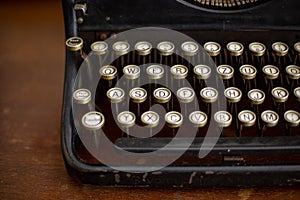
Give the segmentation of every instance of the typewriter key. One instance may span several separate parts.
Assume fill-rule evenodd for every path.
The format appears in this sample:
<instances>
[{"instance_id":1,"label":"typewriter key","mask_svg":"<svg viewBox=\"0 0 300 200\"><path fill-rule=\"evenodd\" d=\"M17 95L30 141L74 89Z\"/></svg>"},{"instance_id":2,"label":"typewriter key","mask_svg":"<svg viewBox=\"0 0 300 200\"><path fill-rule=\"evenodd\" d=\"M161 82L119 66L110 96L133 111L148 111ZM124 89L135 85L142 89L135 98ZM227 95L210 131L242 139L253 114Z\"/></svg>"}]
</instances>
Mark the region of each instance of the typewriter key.
<instances>
[{"instance_id":1,"label":"typewriter key","mask_svg":"<svg viewBox=\"0 0 300 200\"><path fill-rule=\"evenodd\" d=\"M214 42L208 42L204 44L204 48L207 53L211 56L215 56L219 55L221 50L221 46L218 43Z\"/></svg>"},{"instance_id":2,"label":"typewriter key","mask_svg":"<svg viewBox=\"0 0 300 200\"><path fill-rule=\"evenodd\" d=\"M241 90L235 87L230 87L226 89L225 88L224 94L228 102L232 103L236 103L240 101L242 97L242 93Z\"/></svg>"},{"instance_id":3,"label":"typewriter key","mask_svg":"<svg viewBox=\"0 0 300 200\"><path fill-rule=\"evenodd\" d=\"M267 65L263 67L262 70L264 74L264 77L267 79L274 80L272 79L277 79L279 75L280 71L276 66L272 65Z\"/></svg>"},{"instance_id":4,"label":"typewriter key","mask_svg":"<svg viewBox=\"0 0 300 200\"><path fill-rule=\"evenodd\" d=\"M251 65L242 65L239 69L241 75L243 79L243 81L245 85L245 91L248 91L253 88L252 87L256 88L256 78L255 80L257 72L257 71L255 67ZM251 84L252 81L253 87Z\"/></svg>"},{"instance_id":5,"label":"typewriter key","mask_svg":"<svg viewBox=\"0 0 300 200\"><path fill-rule=\"evenodd\" d=\"M272 44L272 48L276 55L279 56L283 56L287 55L287 54L289 50L289 48L287 44L280 42L276 42Z\"/></svg>"},{"instance_id":6,"label":"typewriter key","mask_svg":"<svg viewBox=\"0 0 300 200\"><path fill-rule=\"evenodd\" d=\"M274 81L279 77L280 71L276 66L272 65L267 65L262 68L263 76L264 74L265 83L267 86L267 92L268 94L273 87L274 89Z\"/></svg>"},{"instance_id":7,"label":"typewriter key","mask_svg":"<svg viewBox=\"0 0 300 200\"><path fill-rule=\"evenodd\" d=\"M176 128L182 125L183 121L183 115L182 117L181 113L175 111L171 111L165 114L165 120L169 127L174 128Z\"/></svg>"},{"instance_id":8,"label":"typewriter key","mask_svg":"<svg viewBox=\"0 0 300 200\"><path fill-rule=\"evenodd\" d=\"M135 113L133 113L129 111L124 111L120 113L119 113L117 117L118 122L120 123L122 127L127 128L131 127L136 124L135 123L136 118L134 114Z\"/></svg>"},{"instance_id":9,"label":"typewriter key","mask_svg":"<svg viewBox=\"0 0 300 200\"><path fill-rule=\"evenodd\" d=\"M124 76L128 79L132 79L130 80L137 79L140 75L140 67L135 65L128 65L124 67L123 70Z\"/></svg>"},{"instance_id":10,"label":"typewriter key","mask_svg":"<svg viewBox=\"0 0 300 200\"><path fill-rule=\"evenodd\" d=\"M205 103L212 103L216 101L218 97L218 92L215 88L209 87L205 87L207 88L203 88L200 92L200 95L202 99Z\"/></svg>"},{"instance_id":11,"label":"typewriter key","mask_svg":"<svg viewBox=\"0 0 300 200\"><path fill-rule=\"evenodd\" d=\"M130 46L128 42L124 41L120 41L115 43L114 43L112 47L113 50L115 54L120 56L123 55L127 54L129 52L130 48Z\"/></svg>"},{"instance_id":12,"label":"typewriter key","mask_svg":"<svg viewBox=\"0 0 300 200\"><path fill-rule=\"evenodd\" d=\"M238 56L242 55L243 51L244 51L244 47L241 43L237 42L231 42L227 44L227 50L229 51L230 55L234 56Z\"/></svg>"},{"instance_id":13,"label":"typewriter key","mask_svg":"<svg viewBox=\"0 0 300 200\"><path fill-rule=\"evenodd\" d=\"M79 89L77 90L73 93L73 97L74 101L78 104L86 104L90 102L91 98L91 92L87 89Z\"/></svg>"},{"instance_id":14,"label":"typewriter key","mask_svg":"<svg viewBox=\"0 0 300 200\"><path fill-rule=\"evenodd\" d=\"M187 77L188 73L188 68L186 66L182 65L175 65L171 67L170 71L174 79L185 79Z\"/></svg>"},{"instance_id":15,"label":"typewriter key","mask_svg":"<svg viewBox=\"0 0 300 200\"><path fill-rule=\"evenodd\" d=\"M196 127L202 127L206 125L208 120L208 119L207 115L203 112L199 111L195 111L193 112L189 115L189 119L192 124Z\"/></svg>"},{"instance_id":16,"label":"typewriter key","mask_svg":"<svg viewBox=\"0 0 300 200\"><path fill-rule=\"evenodd\" d=\"M161 79L164 75L165 71L163 67L159 65L149 65L151 66L147 67L146 72L147 75L150 80L149 79L149 83L151 83L151 82L154 83L154 88L156 88L157 84L157 79ZM152 87L151 89L152 85L150 84L149 84L149 91L152 92Z\"/></svg>"},{"instance_id":17,"label":"typewriter key","mask_svg":"<svg viewBox=\"0 0 300 200\"><path fill-rule=\"evenodd\" d=\"M188 103L192 102L193 101L195 97L195 93L193 89L188 87L184 87L179 89L178 89L176 94L179 101L183 103L184 103L184 115L187 116L188 109L187 104ZM189 107L190 108L193 106Z\"/></svg>"},{"instance_id":18,"label":"typewriter key","mask_svg":"<svg viewBox=\"0 0 300 200\"><path fill-rule=\"evenodd\" d=\"M197 79L204 80L208 79L211 75L211 68L209 66L205 65L198 65L194 67L193 71L194 73L197 78Z\"/></svg>"},{"instance_id":19,"label":"typewriter key","mask_svg":"<svg viewBox=\"0 0 300 200\"><path fill-rule=\"evenodd\" d=\"M106 94L109 100L113 103L118 103L124 100L125 94L124 90L120 88L114 87L116 88L112 88L108 90Z\"/></svg>"},{"instance_id":20,"label":"typewriter key","mask_svg":"<svg viewBox=\"0 0 300 200\"><path fill-rule=\"evenodd\" d=\"M150 43L146 41L141 41L135 44L135 50L137 53L137 54L142 56L149 55L151 52L152 47L151 43Z\"/></svg>"},{"instance_id":21,"label":"typewriter key","mask_svg":"<svg viewBox=\"0 0 300 200\"><path fill-rule=\"evenodd\" d=\"M104 115L102 113L94 111L93 111L85 114L82 118L82 123L85 128L92 130L96 130L102 128L104 124L105 120Z\"/></svg>"},{"instance_id":22,"label":"typewriter key","mask_svg":"<svg viewBox=\"0 0 300 200\"><path fill-rule=\"evenodd\" d=\"M137 104L135 105L134 105L133 109L134 109L138 116L140 116L140 103L143 103L147 98L147 91L145 89L141 88L134 88L130 90L129 95L132 101L133 102Z\"/></svg>"},{"instance_id":23,"label":"typewriter key","mask_svg":"<svg viewBox=\"0 0 300 200\"><path fill-rule=\"evenodd\" d=\"M296 53L296 54L300 55L300 42L298 42L294 44L294 49Z\"/></svg>"},{"instance_id":24,"label":"typewriter key","mask_svg":"<svg viewBox=\"0 0 300 200\"><path fill-rule=\"evenodd\" d=\"M186 42L184 42L181 46L181 48L183 52L184 55L189 56L195 56L193 55L197 54L199 48L197 44L197 43L190 41Z\"/></svg>"},{"instance_id":25,"label":"typewriter key","mask_svg":"<svg viewBox=\"0 0 300 200\"><path fill-rule=\"evenodd\" d=\"M153 95L156 101L160 103L165 103L169 102L171 98L171 94L172 94L170 90L166 88L158 88L154 90Z\"/></svg>"},{"instance_id":26,"label":"typewriter key","mask_svg":"<svg viewBox=\"0 0 300 200\"><path fill-rule=\"evenodd\" d=\"M164 68L162 66L158 65L149 65L151 66L147 67L146 72L147 76L151 79L159 79L163 77L164 73Z\"/></svg>"},{"instance_id":27,"label":"typewriter key","mask_svg":"<svg viewBox=\"0 0 300 200\"><path fill-rule=\"evenodd\" d=\"M289 96L289 92L284 88L280 87L275 87L277 88L273 88L271 92L273 98L276 103L283 103L287 101Z\"/></svg>"},{"instance_id":28,"label":"typewriter key","mask_svg":"<svg viewBox=\"0 0 300 200\"><path fill-rule=\"evenodd\" d=\"M182 65L175 65L171 67L170 71L171 73L173 78L179 80L177 81L171 79L170 82L171 80L171 86L173 86L172 84L176 83L180 87L184 86L185 83L186 82L181 79L185 79L188 75L188 68L186 66Z\"/></svg>"},{"instance_id":29,"label":"typewriter key","mask_svg":"<svg viewBox=\"0 0 300 200\"><path fill-rule=\"evenodd\" d=\"M298 87L294 89L294 95L299 103L300 101L300 87Z\"/></svg>"},{"instance_id":30,"label":"typewriter key","mask_svg":"<svg viewBox=\"0 0 300 200\"><path fill-rule=\"evenodd\" d=\"M71 50L72 51L76 51L82 49L83 45L83 40L79 37L72 37L66 40L66 45L67 49Z\"/></svg>"},{"instance_id":31,"label":"typewriter key","mask_svg":"<svg viewBox=\"0 0 300 200\"><path fill-rule=\"evenodd\" d=\"M194 74L193 81L193 85L196 91L198 87L201 88L203 88L205 84L205 82L204 80L208 79L211 75L211 68L209 66L205 65L199 65L195 66L193 70ZM200 81L196 81L197 79ZM197 82L198 82L200 83L198 84Z\"/></svg>"},{"instance_id":32,"label":"typewriter key","mask_svg":"<svg viewBox=\"0 0 300 200\"><path fill-rule=\"evenodd\" d=\"M249 44L249 49L251 53L255 56L262 56L264 55L266 50L266 46L263 44L258 42L254 42Z\"/></svg>"},{"instance_id":33,"label":"typewriter key","mask_svg":"<svg viewBox=\"0 0 300 200\"><path fill-rule=\"evenodd\" d=\"M218 66L216 70L220 78L223 79L223 80L225 87L229 87L231 84L229 79L232 79L232 83L233 82L232 85L235 85L233 81L235 80L231 78L233 78L234 74L234 68L229 65L222 65ZM218 84L218 80L216 80L217 82Z\"/></svg>"},{"instance_id":34,"label":"typewriter key","mask_svg":"<svg viewBox=\"0 0 300 200\"><path fill-rule=\"evenodd\" d=\"M238 115L238 118L242 125L246 127L249 127L254 125L256 120L256 116L255 113L249 110L245 110L241 111Z\"/></svg>"},{"instance_id":35,"label":"typewriter key","mask_svg":"<svg viewBox=\"0 0 300 200\"><path fill-rule=\"evenodd\" d=\"M273 127L277 125L279 120L279 115L275 112L271 110L267 110L265 111L261 114L261 118L267 127Z\"/></svg>"},{"instance_id":36,"label":"typewriter key","mask_svg":"<svg viewBox=\"0 0 300 200\"><path fill-rule=\"evenodd\" d=\"M248 79L246 80L253 79L256 77L257 71L255 67L251 65L242 65L239 69L240 72L243 78L244 79Z\"/></svg>"},{"instance_id":37,"label":"typewriter key","mask_svg":"<svg viewBox=\"0 0 300 200\"><path fill-rule=\"evenodd\" d=\"M214 119L218 126L223 128L228 127L231 125L232 121L232 117L230 113L225 111L219 111L214 114Z\"/></svg>"},{"instance_id":38,"label":"typewriter key","mask_svg":"<svg viewBox=\"0 0 300 200\"><path fill-rule=\"evenodd\" d=\"M164 42L160 42L157 46L157 48L160 54L164 56L168 56L173 54L175 48L174 44L168 41L162 41Z\"/></svg>"},{"instance_id":39,"label":"typewriter key","mask_svg":"<svg viewBox=\"0 0 300 200\"><path fill-rule=\"evenodd\" d=\"M298 88L295 88L293 92L295 97L296 97L296 99L298 102L298 108L300 111L300 87L296 87Z\"/></svg>"},{"instance_id":40,"label":"typewriter key","mask_svg":"<svg viewBox=\"0 0 300 200\"><path fill-rule=\"evenodd\" d=\"M217 73L219 74L220 78L225 80L230 79L233 77L234 71L233 67L232 67L229 65L221 65L217 67Z\"/></svg>"},{"instance_id":41,"label":"typewriter key","mask_svg":"<svg viewBox=\"0 0 300 200\"><path fill-rule=\"evenodd\" d=\"M129 111L124 111L120 113L119 113L117 117L118 122L122 127L123 131L122 135L123 137L126 133L128 138L130 134L129 132L129 128L135 125L136 118L134 114L135 113L133 113Z\"/></svg>"},{"instance_id":42,"label":"typewriter key","mask_svg":"<svg viewBox=\"0 0 300 200\"><path fill-rule=\"evenodd\" d=\"M134 88L130 90L129 95L133 102L136 103L140 103L144 102L147 98L147 91L143 88Z\"/></svg>"},{"instance_id":43,"label":"typewriter key","mask_svg":"<svg viewBox=\"0 0 300 200\"><path fill-rule=\"evenodd\" d=\"M106 42L102 41L98 41L93 43L92 42L90 49L91 47L91 49L95 54L99 55L103 55L107 53L108 48L108 44Z\"/></svg>"},{"instance_id":44,"label":"typewriter key","mask_svg":"<svg viewBox=\"0 0 300 200\"><path fill-rule=\"evenodd\" d=\"M170 106L169 101L171 100L172 94L170 90L166 88L158 88L154 90L153 95L154 98L156 102L160 103L165 104L165 108L168 112L170 110ZM172 102L171 104L171 110L173 107Z\"/></svg>"},{"instance_id":45,"label":"typewriter key","mask_svg":"<svg viewBox=\"0 0 300 200\"><path fill-rule=\"evenodd\" d=\"M257 89L253 89L249 91L248 94L248 98L251 100L252 104L257 105L262 104L264 102L265 98L265 93L261 90Z\"/></svg>"},{"instance_id":46,"label":"typewriter key","mask_svg":"<svg viewBox=\"0 0 300 200\"><path fill-rule=\"evenodd\" d=\"M115 87L116 88L113 88L109 89L106 93L107 97L110 101L110 102L115 104L115 110L118 114L119 110L119 103L123 101L125 97L125 93L123 89Z\"/></svg>"},{"instance_id":47,"label":"typewriter key","mask_svg":"<svg viewBox=\"0 0 300 200\"><path fill-rule=\"evenodd\" d=\"M108 65L104 66L99 69L99 73L100 73L102 79L106 80L110 80L114 79L117 75L117 68L111 65Z\"/></svg>"},{"instance_id":48,"label":"typewriter key","mask_svg":"<svg viewBox=\"0 0 300 200\"><path fill-rule=\"evenodd\" d=\"M287 123L288 126L291 127L295 127L299 126L300 122L300 113L297 113L299 112L292 110L288 110L290 111L286 111L284 114L284 118Z\"/></svg>"},{"instance_id":49,"label":"typewriter key","mask_svg":"<svg viewBox=\"0 0 300 200\"><path fill-rule=\"evenodd\" d=\"M195 97L195 93L193 89L188 87L182 87L184 88L180 88L177 92L177 96L180 102L185 103L189 103L193 101Z\"/></svg>"},{"instance_id":50,"label":"typewriter key","mask_svg":"<svg viewBox=\"0 0 300 200\"><path fill-rule=\"evenodd\" d=\"M254 126L256 121L256 114L253 112L249 110L242 110L238 115L238 121L240 122L238 126L238 136L241 137L246 137L257 136L257 134L254 135L252 134L257 132L257 127L259 126Z\"/></svg>"},{"instance_id":51,"label":"typewriter key","mask_svg":"<svg viewBox=\"0 0 300 200\"><path fill-rule=\"evenodd\" d=\"M141 121L147 126L145 127L151 128L156 127L159 123L159 117L158 113L157 113L153 111L146 111L148 112L144 112L141 116Z\"/></svg>"},{"instance_id":52,"label":"typewriter key","mask_svg":"<svg viewBox=\"0 0 300 200\"><path fill-rule=\"evenodd\" d=\"M285 69L287 74L289 78L290 79L294 80L298 80L300 77L300 67L295 65L290 65L285 68L287 69Z\"/></svg>"}]
</instances>

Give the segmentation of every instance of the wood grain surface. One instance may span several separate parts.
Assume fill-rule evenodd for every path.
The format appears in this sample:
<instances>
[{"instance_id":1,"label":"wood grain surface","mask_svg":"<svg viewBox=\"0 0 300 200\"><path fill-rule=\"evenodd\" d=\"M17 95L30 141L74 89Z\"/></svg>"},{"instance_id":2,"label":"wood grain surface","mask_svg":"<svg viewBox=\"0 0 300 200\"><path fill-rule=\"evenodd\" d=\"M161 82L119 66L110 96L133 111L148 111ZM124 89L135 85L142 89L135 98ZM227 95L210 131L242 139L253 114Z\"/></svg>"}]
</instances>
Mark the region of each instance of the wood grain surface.
<instances>
[{"instance_id":1,"label":"wood grain surface","mask_svg":"<svg viewBox=\"0 0 300 200\"><path fill-rule=\"evenodd\" d=\"M63 87L64 67L64 34L62 10L60 1L8 1L0 5L0 87L1 91L0 106L0 199L123 199L195 199L199 200L224 199L238 199L242 200L253 199L300 199L300 188L281 187L267 188L215 188L193 189L169 189L125 188L105 187L86 185L77 182L69 177L65 169L60 147L60 123Z\"/></svg>"}]
</instances>

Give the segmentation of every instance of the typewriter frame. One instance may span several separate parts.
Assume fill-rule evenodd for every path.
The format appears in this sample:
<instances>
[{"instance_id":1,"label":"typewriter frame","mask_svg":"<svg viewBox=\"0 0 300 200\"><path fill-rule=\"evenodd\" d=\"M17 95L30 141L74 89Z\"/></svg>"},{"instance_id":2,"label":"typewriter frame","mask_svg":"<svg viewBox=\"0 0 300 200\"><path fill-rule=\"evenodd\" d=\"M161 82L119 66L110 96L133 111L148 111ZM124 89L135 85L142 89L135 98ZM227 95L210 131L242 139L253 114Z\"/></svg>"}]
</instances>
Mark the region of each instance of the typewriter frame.
<instances>
[{"instance_id":1,"label":"typewriter frame","mask_svg":"<svg viewBox=\"0 0 300 200\"><path fill-rule=\"evenodd\" d=\"M73 86L77 72L76 67L76 61L78 58L78 53L73 51L66 51L66 61L64 91L64 97L62 114L61 137L62 151L66 166L70 175L84 183L115 186L170 187L191 187L214 186L259 186L282 185L298 185L300 178L300 163L292 165L243 166L186 166L182 167L174 166L168 166L155 173L148 173L146 180L143 173L131 173L129 177L127 172L116 171L106 166L100 166L90 165L80 161L77 157L74 150L74 140L75 128L72 120L72 98ZM83 11L75 11L73 8L75 2L72 0L63 0L63 6L65 23L66 38L80 35L81 30L95 29L100 30L105 28L105 24L98 23L97 27L86 26L77 24L78 16L85 17ZM221 153L224 155L233 155L237 152L242 153L248 153L256 149L257 146L263 147L264 140L256 139L247 142L252 142L253 146L249 146L245 147L238 143L227 140L220 139L212 153ZM269 138L271 145L264 148L274 153L300 153L300 138L295 138L292 143L283 137L279 140ZM300 31L300 26L295 26L297 20L292 24L283 25L284 22L279 23L274 26L266 27L262 24L256 27L260 29L268 28L269 30L281 28L285 31L293 30ZM213 23L208 19L205 24L200 27L196 25L189 27L193 30L199 30L199 28L204 28L204 30L223 30L222 23ZM135 25L127 24L120 25L117 21L115 24L107 26L104 31L109 31L113 30L120 31L135 27ZM169 28L174 28L178 30L183 30L188 27L181 24L168 24L165 20L163 25ZM239 24L229 23L226 30L246 29L248 27L239 26ZM191 146L191 152L197 149ZM255 21L248 28L254 27ZM116 180L116 176L120 177L119 181ZM231 153L227 154L230 148ZM194 13L198 11L193 9ZM229 147L227 143L232 145ZM206 14L211 16L211 13ZM289 146L282 145L283 143ZM183 19L182 23L185 23ZM138 148L132 150L138 150Z\"/></svg>"}]
</instances>

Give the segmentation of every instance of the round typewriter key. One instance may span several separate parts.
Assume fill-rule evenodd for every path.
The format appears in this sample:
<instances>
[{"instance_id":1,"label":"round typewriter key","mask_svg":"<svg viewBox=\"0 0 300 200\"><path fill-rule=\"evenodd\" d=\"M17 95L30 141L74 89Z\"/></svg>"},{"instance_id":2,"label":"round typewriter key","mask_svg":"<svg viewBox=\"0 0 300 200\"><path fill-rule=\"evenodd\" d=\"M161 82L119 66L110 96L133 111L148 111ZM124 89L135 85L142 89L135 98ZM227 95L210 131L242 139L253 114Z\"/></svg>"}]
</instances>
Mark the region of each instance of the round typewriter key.
<instances>
[{"instance_id":1,"label":"round typewriter key","mask_svg":"<svg viewBox=\"0 0 300 200\"><path fill-rule=\"evenodd\" d=\"M239 70L241 74L244 79L254 79L256 77L257 71L255 67L251 65L242 65L239 69Z\"/></svg>"},{"instance_id":2,"label":"round typewriter key","mask_svg":"<svg viewBox=\"0 0 300 200\"><path fill-rule=\"evenodd\" d=\"M238 115L238 118L242 125L246 127L249 127L254 125L256 121L256 117L255 113L249 110L245 110L241 111Z\"/></svg>"},{"instance_id":3,"label":"round typewriter key","mask_svg":"<svg viewBox=\"0 0 300 200\"><path fill-rule=\"evenodd\" d=\"M175 65L173 66L172 66L170 70L172 75L174 79L183 79L187 77L188 73L188 68L186 66L182 65Z\"/></svg>"},{"instance_id":4,"label":"round typewriter key","mask_svg":"<svg viewBox=\"0 0 300 200\"><path fill-rule=\"evenodd\" d=\"M135 44L135 51L136 51L138 55L143 55L141 56L149 55L151 52L152 47L151 43L150 43L146 41L141 41Z\"/></svg>"},{"instance_id":5,"label":"round typewriter key","mask_svg":"<svg viewBox=\"0 0 300 200\"><path fill-rule=\"evenodd\" d=\"M134 88L130 90L129 95L133 102L136 103L141 103L145 101L147 97L147 91L143 88Z\"/></svg>"},{"instance_id":6,"label":"round typewriter key","mask_svg":"<svg viewBox=\"0 0 300 200\"><path fill-rule=\"evenodd\" d=\"M300 77L300 67L295 65L290 65L286 67L286 73L287 73L289 78L295 80L299 79Z\"/></svg>"},{"instance_id":7,"label":"round typewriter key","mask_svg":"<svg viewBox=\"0 0 300 200\"><path fill-rule=\"evenodd\" d=\"M102 41L98 41L93 43L92 42L90 49L91 47L91 49L95 54L102 55L106 53L107 53L108 48L108 44L106 42Z\"/></svg>"},{"instance_id":8,"label":"round typewriter key","mask_svg":"<svg viewBox=\"0 0 300 200\"><path fill-rule=\"evenodd\" d=\"M198 79L206 80L207 79L211 76L211 68L206 65L199 65L195 66L193 70L195 75Z\"/></svg>"},{"instance_id":9,"label":"round typewriter key","mask_svg":"<svg viewBox=\"0 0 300 200\"><path fill-rule=\"evenodd\" d=\"M211 56L215 56L219 55L221 50L221 46L218 43L214 42L208 42L204 44L204 48L207 53Z\"/></svg>"},{"instance_id":10,"label":"round typewriter key","mask_svg":"<svg viewBox=\"0 0 300 200\"><path fill-rule=\"evenodd\" d=\"M294 94L298 102L299 101L300 103L300 87L298 87L294 89Z\"/></svg>"},{"instance_id":11,"label":"round typewriter key","mask_svg":"<svg viewBox=\"0 0 300 200\"><path fill-rule=\"evenodd\" d=\"M217 126L223 127L227 127L231 125L232 121L232 116L229 112L225 111L219 111L214 114L214 118L215 122L219 125Z\"/></svg>"},{"instance_id":12,"label":"round typewriter key","mask_svg":"<svg viewBox=\"0 0 300 200\"><path fill-rule=\"evenodd\" d=\"M263 44L258 42L254 42L249 44L249 49L251 53L255 56L262 56L264 55L266 50L266 46Z\"/></svg>"},{"instance_id":13,"label":"round typewriter key","mask_svg":"<svg viewBox=\"0 0 300 200\"><path fill-rule=\"evenodd\" d=\"M229 79L233 77L234 71L233 67L232 67L229 65L221 65L217 67L217 73L219 74L220 78L225 80Z\"/></svg>"},{"instance_id":14,"label":"round typewriter key","mask_svg":"<svg viewBox=\"0 0 300 200\"><path fill-rule=\"evenodd\" d=\"M300 123L300 113L297 113L299 112L292 110L288 110L290 111L286 111L284 114L284 118L288 125L288 126L293 127L297 127Z\"/></svg>"},{"instance_id":15,"label":"round typewriter key","mask_svg":"<svg viewBox=\"0 0 300 200\"><path fill-rule=\"evenodd\" d=\"M72 51L76 51L82 49L83 45L83 40L79 37L72 37L66 40L66 45L67 49L71 50Z\"/></svg>"},{"instance_id":16,"label":"round typewriter key","mask_svg":"<svg viewBox=\"0 0 300 200\"><path fill-rule=\"evenodd\" d=\"M195 111L193 112L189 115L189 119L192 124L196 127L202 127L206 125L208 120L208 118L206 114L206 113L199 111Z\"/></svg>"},{"instance_id":17,"label":"round typewriter key","mask_svg":"<svg viewBox=\"0 0 300 200\"><path fill-rule=\"evenodd\" d=\"M104 80L110 80L114 79L117 75L117 68L111 65L108 65L104 66L99 69L99 73Z\"/></svg>"},{"instance_id":18,"label":"round typewriter key","mask_svg":"<svg viewBox=\"0 0 300 200\"><path fill-rule=\"evenodd\" d=\"M125 93L123 89L115 87L116 88L112 88L108 90L106 94L109 100L113 103L117 103L121 102L124 98L125 97Z\"/></svg>"},{"instance_id":19,"label":"round typewriter key","mask_svg":"<svg viewBox=\"0 0 300 200\"><path fill-rule=\"evenodd\" d=\"M105 120L104 115L102 113L94 111L93 111L85 114L82 118L82 122L83 126L87 128L92 130L96 130L102 128L104 124Z\"/></svg>"},{"instance_id":20,"label":"round typewriter key","mask_svg":"<svg viewBox=\"0 0 300 200\"><path fill-rule=\"evenodd\" d=\"M164 42L160 42L157 46L157 48L160 54L164 56L168 56L172 54L173 54L175 47L173 43L166 41L162 41Z\"/></svg>"},{"instance_id":21,"label":"round typewriter key","mask_svg":"<svg viewBox=\"0 0 300 200\"><path fill-rule=\"evenodd\" d=\"M272 95L275 102L280 103L286 102L287 101L289 96L289 92L284 88L280 87L275 87L277 88L273 88L271 92Z\"/></svg>"},{"instance_id":22,"label":"round typewriter key","mask_svg":"<svg viewBox=\"0 0 300 200\"><path fill-rule=\"evenodd\" d=\"M197 43L190 41L186 42L184 42L181 46L181 48L183 52L184 55L189 56L193 56L197 53L199 48Z\"/></svg>"},{"instance_id":23,"label":"round typewriter key","mask_svg":"<svg viewBox=\"0 0 300 200\"><path fill-rule=\"evenodd\" d=\"M146 73L150 79L159 79L163 77L164 73L164 68L162 66L158 65L152 65L148 67L147 66Z\"/></svg>"},{"instance_id":24,"label":"round typewriter key","mask_svg":"<svg viewBox=\"0 0 300 200\"><path fill-rule=\"evenodd\" d=\"M171 97L172 94L170 90L166 88L158 88L154 90L153 95L156 101L160 103L166 103L170 101Z\"/></svg>"},{"instance_id":25,"label":"round typewriter key","mask_svg":"<svg viewBox=\"0 0 300 200\"><path fill-rule=\"evenodd\" d=\"M218 97L218 92L215 88L209 87L205 87L207 88L203 88L200 92L200 95L202 99L205 103L212 103L216 101Z\"/></svg>"},{"instance_id":26,"label":"round typewriter key","mask_svg":"<svg viewBox=\"0 0 300 200\"><path fill-rule=\"evenodd\" d=\"M129 111L124 111L120 113L119 113L117 117L118 122L124 127L126 128L133 127L131 126L135 125L135 122L136 118L134 114L135 113L133 113Z\"/></svg>"},{"instance_id":27,"label":"round typewriter key","mask_svg":"<svg viewBox=\"0 0 300 200\"><path fill-rule=\"evenodd\" d=\"M76 90L73 94L73 98L76 103L81 104L86 104L90 102L91 98L91 92L87 89L80 89Z\"/></svg>"},{"instance_id":28,"label":"round typewriter key","mask_svg":"<svg viewBox=\"0 0 300 200\"><path fill-rule=\"evenodd\" d=\"M157 113L153 111L146 111L148 112L144 112L141 116L141 121L145 124L146 124L147 127L152 128L157 126L159 122L159 117L158 113Z\"/></svg>"},{"instance_id":29,"label":"round typewriter key","mask_svg":"<svg viewBox=\"0 0 300 200\"><path fill-rule=\"evenodd\" d=\"M231 42L227 44L227 50L229 51L230 55L235 56L239 56L243 53L244 47L241 43L237 42Z\"/></svg>"},{"instance_id":30,"label":"round typewriter key","mask_svg":"<svg viewBox=\"0 0 300 200\"><path fill-rule=\"evenodd\" d=\"M252 104L257 105L262 104L264 102L265 98L265 93L262 91L258 89L253 89L248 92L248 97L252 102Z\"/></svg>"},{"instance_id":31,"label":"round typewriter key","mask_svg":"<svg viewBox=\"0 0 300 200\"><path fill-rule=\"evenodd\" d=\"M265 111L261 114L261 118L267 127L273 127L277 125L279 120L279 115L275 112L271 110L267 110Z\"/></svg>"},{"instance_id":32,"label":"round typewriter key","mask_svg":"<svg viewBox=\"0 0 300 200\"><path fill-rule=\"evenodd\" d=\"M294 49L297 54L300 55L300 42L298 42L294 44Z\"/></svg>"},{"instance_id":33,"label":"round typewriter key","mask_svg":"<svg viewBox=\"0 0 300 200\"><path fill-rule=\"evenodd\" d=\"M137 79L140 75L140 67L139 67L135 65L128 65L124 67L123 70L124 76L128 79Z\"/></svg>"},{"instance_id":34,"label":"round typewriter key","mask_svg":"<svg viewBox=\"0 0 300 200\"><path fill-rule=\"evenodd\" d=\"M263 67L262 70L266 79L272 79L270 80L276 79L278 78L280 71L276 66L271 65L267 65Z\"/></svg>"},{"instance_id":35,"label":"round typewriter key","mask_svg":"<svg viewBox=\"0 0 300 200\"><path fill-rule=\"evenodd\" d=\"M288 45L284 43L280 42L276 42L272 44L272 48L273 50L277 56L284 56L288 53L289 49Z\"/></svg>"},{"instance_id":36,"label":"round typewriter key","mask_svg":"<svg viewBox=\"0 0 300 200\"><path fill-rule=\"evenodd\" d=\"M120 41L115 43L114 43L112 47L113 50L116 55L124 55L128 53L130 49L130 46L128 42L124 41Z\"/></svg>"},{"instance_id":37,"label":"round typewriter key","mask_svg":"<svg viewBox=\"0 0 300 200\"><path fill-rule=\"evenodd\" d=\"M193 89L188 87L184 87L177 90L177 96L180 102L185 103L189 103L193 101L195 97L195 93Z\"/></svg>"},{"instance_id":38,"label":"round typewriter key","mask_svg":"<svg viewBox=\"0 0 300 200\"><path fill-rule=\"evenodd\" d=\"M166 112L165 119L166 122L170 127L175 128L181 126L183 121L183 117L182 117L181 113L175 111L171 111L167 113Z\"/></svg>"},{"instance_id":39,"label":"round typewriter key","mask_svg":"<svg viewBox=\"0 0 300 200\"><path fill-rule=\"evenodd\" d=\"M232 103L236 103L240 101L242 97L242 93L241 90L235 87L230 87L226 89L225 88L224 94L226 98L228 101L228 102Z\"/></svg>"}]
</instances>

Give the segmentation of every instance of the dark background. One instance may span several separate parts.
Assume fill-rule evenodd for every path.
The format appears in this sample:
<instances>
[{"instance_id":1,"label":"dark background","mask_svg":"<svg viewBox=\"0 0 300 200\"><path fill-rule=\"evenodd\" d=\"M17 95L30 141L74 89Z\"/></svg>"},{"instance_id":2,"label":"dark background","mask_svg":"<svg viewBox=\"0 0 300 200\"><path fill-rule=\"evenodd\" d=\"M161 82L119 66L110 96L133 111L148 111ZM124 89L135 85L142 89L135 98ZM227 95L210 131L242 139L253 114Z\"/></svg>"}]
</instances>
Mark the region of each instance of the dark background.
<instances>
[{"instance_id":1,"label":"dark background","mask_svg":"<svg viewBox=\"0 0 300 200\"><path fill-rule=\"evenodd\" d=\"M267 188L220 188L190 189L157 189L101 187L81 184L69 177L65 169L60 147L60 123L63 87L64 67L64 30L61 1L8 1L0 3L0 89L1 93L0 102L0 199L138 199L223 199L239 199L243 200L252 199L300 199L300 188L281 187Z\"/></svg>"}]
</instances>

